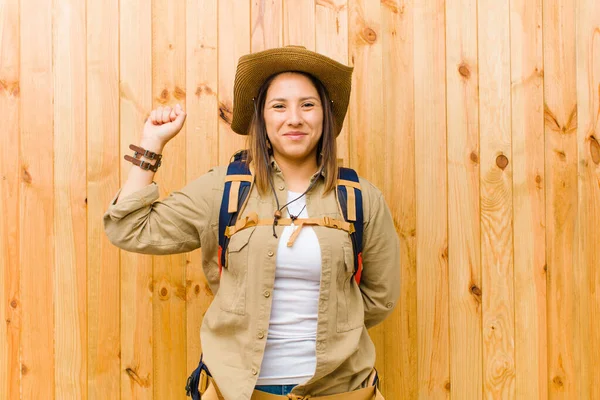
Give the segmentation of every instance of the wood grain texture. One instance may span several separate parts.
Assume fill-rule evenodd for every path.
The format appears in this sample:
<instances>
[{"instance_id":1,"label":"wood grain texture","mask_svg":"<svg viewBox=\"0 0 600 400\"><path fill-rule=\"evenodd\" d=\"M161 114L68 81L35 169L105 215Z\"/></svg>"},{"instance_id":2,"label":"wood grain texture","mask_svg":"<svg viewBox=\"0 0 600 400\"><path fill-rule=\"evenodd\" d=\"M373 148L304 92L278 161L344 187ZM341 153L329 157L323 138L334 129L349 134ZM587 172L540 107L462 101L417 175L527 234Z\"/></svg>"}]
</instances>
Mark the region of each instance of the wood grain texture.
<instances>
[{"instance_id":1,"label":"wood grain texture","mask_svg":"<svg viewBox=\"0 0 600 400\"><path fill-rule=\"evenodd\" d=\"M401 240L402 293L397 310L370 333L375 343L382 390L387 399L446 398L600 399L600 329L596 322L600 317L600 241L600 10L596 0L514 0L508 3L489 0L187 0L183 2L150 1L0 0L0 214L0 399L56 398L129 399L184 398L185 377L196 367L201 351L199 332L203 316L213 298L202 269L202 252L157 258L120 251L106 240L101 218L132 165L121 158L138 139L152 106L182 104L188 113L185 129L165 150L165 162L156 177L163 197L219 164L226 164L233 152L246 146L244 137L231 132L235 69L240 55L288 44L303 45L355 68L350 109L338 143L340 163L354 168L383 191Z\"/></svg>"},{"instance_id":2,"label":"wood grain texture","mask_svg":"<svg viewBox=\"0 0 600 400\"><path fill-rule=\"evenodd\" d=\"M54 73L52 55L52 0L25 0L20 2L20 27L21 49L20 91L21 99L20 122L20 173L21 177L20 198L20 291L22 311L21 350L20 360L21 378L20 396L29 399L54 399L55 395L54 306L54 281L55 277L54 244L54 151Z\"/></svg>"},{"instance_id":3,"label":"wood grain texture","mask_svg":"<svg viewBox=\"0 0 600 400\"><path fill-rule=\"evenodd\" d=\"M511 61L512 115L513 191L514 210L513 215L514 239L515 348L516 398L547 398L546 282L545 261L545 244L544 141L543 91L544 85L543 71L542 0L530 1L519 0L511 2Z\"/></svg>"},{"instance_id":4,"label":"wood grain texture","mask_svg":"<svg viewBox=\"0 0 600 400\"><path fill-rule=\"evenodd\" d=\"M284 33L283 40L283 45L298 45L303 46L310 50L315 50L315 0L283 0L283 29Z\"/></svg>"},{"instance_id":5,"label":"wood grain texture","mask_svg":"<svg viewBox=\"0 0 600 400\"><path fill-rule=\"evenodd\" d=\"M3 110L3 117L0 122L0 184L0 259L0 398L11 399L18 399L20 395L20 362L19 357L21 321L22 311L19 287L20 281L20 263L19 259L20 237L19 198L20 162L19 149L20 123L19 119L20 101L20 47L19 2L0 0L0 110Z\"/></svg>"},{"instance_id":6,"label":"wood grain texture","mask_svg":"<svg viewBox=\"0 0 600 400\"><path fill-rule=\"evenodd\" d=\"M246 137L233 132L230 127L233 114L233 87L236 68L240 56L250 53L250 5L248 1L238 2L231 0L219 0L218 5L218 41L219 45L218 58L218 86L219 122L219 164L228 164L231 157L236 151L246 148Z\"/></svg>"},{"instance_id":7,"label":"wood grain texture","mask_svg":"<svg viewBox=\"0 0 600 400\"><path fill-rule=\"evenodd\" d=\"M283 0L251 0L251 30L250 34L251 40L251 52L254 53L260 51L282 46L283 42Z\"/></svg>"},{"instance_id":8,"label":"wood grain texture","mask_svg":"<svg viewBox=\"0 0 600 400\"><path fill-rule=\"evenodd\" d=\"M514 398L515 394L514 279L513 266L514 262L512 220L513 216L512 195L511 112L510 69L510 41L509 8L507 3L485 0L478 3L479 61L479 87L481 168L480 175L481 217L481 231L483 339L483 393L485 398Z\"/></svg>"},{"instance_id":9,"label":"wood grain texture","mask_svg":"<svg viewBox=\"0 0 600 400\"><path fill-rule=\"evenodd\" d=\"M450 370L451 396L466 399L481 399L483 355L482 350L482 280L480 230L480 165L478 84L479 80L477 38L477 2L473 0L447 0L446 5L446 57L448 168L449 307L450 349Z\"/></svg>"},{"instance_id":10,"label":"wood grain texture","mask_svg":"<svg viewBox=\"0 0 600 400\"><path fill-rule=\"evenodd\" d=\"M349 65L348 54L348 4L347 0L317 0L315 11L316 45L316 52L323 54L345 65ZM345 166L349 165L349 148L348 113L341 131L337 138L337 153L338 163Z\"/></svg>"},{"instance_id":11,"label":"wood grain texture","mask_svg":"<svg viewBox=\"0 0 600 400\"><path fill-rule=\"evenodd\" d=\"M154 288L153 305L153 347L154 387L153 395L154 399L169 399L180 398L185 385L186 363L186 324L184 323L186 313L185 290L186 257L184 253L174 255L153 257L153 284ZM173 2L166 0L153 0L152 5L152 66L153 108L160 106L174 107L178 102L185 110L186 58L186 50L185 1ZM178 190L186 184L186 165L175 160L186 160L186 128L185 124L179 134L170 141L163 151L165 161L155 176L163 198L173 191Z\"/></svg>"},{"instance_id":12,"label":"wood grain texture","mask_svg":"<svg viewBox=\"0 0 600 400\"><path fill-rule=\"evenodd\" d=\"M360 176L369 179L374 185L381 187L383 180L381 172L387 167L384 137L384 112L381 106L383 93L381 23L381 13L379 1L365 0L349 0L348 4L349 10L349 49L350 65L354 67L349 110L352 115L348 120L348 125L350 136L349 151L350 167L356 170ZM385 371L386 355L383 351L384 339L383 324L370 330L370 336L376 346L377 352L376 367L379 372L382 384L388 379ZM370 149L367 156L365 152L366 147Z\"/></svg>"},{"instance_id":13,"label":"wood grain texture","mask_svg":"<svg viewBox=\"0 0 600 400\"><path fill-rule=\"evenodd\" d=\"M576 366L582 361L577 343L580 338L577 320L576 290L578 290L573 268L578 265L577 256L579 241L577 230L577 164L578 160L577 143L576 44L575 19L575 3L563 0L543 0L544 68L544 83L546 202L546 256L548 280L547 295L548 328L547 332L548 350L548 393L550 399L567 399L578 398L579 377Z\"/></svg>"},{"instance_id":14,"label":"wood grain texture","mask_svg":"<svg viewBox=\"0 0 600 400\"><path fill-rule=\"evenodd\" d=\"M104 232L102 217L119 187L119 29L106 29L106 27L119 27L119 0L87 3L87 89L89 94L87 98L87 263L87 298L88 344L87 352L88 384L88 398L92 400L115 399L120 398L120 370L121 366L120 325L121 313L120 290L120 264L119 249L112 245Z\"/></svg>"},{"instance_id":15,"label":"wood grain texture","mask_svg":"<svg viewBox=\"0 0 600 400\"><path fill-rule=\"evenodd\" d=\"M417 398L418 389L417 374L417 303L416 280L416 234L415 161L414 81L413 48L414 44L413 27L414 2L396 1L382 2L381 15L382 56L384 120L383 140L392 156L387 158L387 165L382 166L384 183L381 189L394 218L394 222L400 238L401 254L401 296L397 308L383 323L386 378L382 389L387 396L410 399Z\"/></svg>"},{"instance_id":16,"label":"wood grain texture","mask_svg":"<svg viewBox=\"0 0 600 400\"><path fill-rule=\"evenodd\" d=\"M55 69L54 106L54 248L55 272L54 287L55 331L54 335L55 357L55 395L57 399L87 399L87 273L86 174L86 76L86 16L85 3L77 0L55 0L53 16L53 64Z\"/></svg>"},{"instance_id":17,"label":"wood grain texture","mask_svg":"<svg viewBox=\"0 0 600 400\"><path fill-rule=\"evenodd\" d=\"M581 356L576 371L580 381L578 396L583 399L591 399L600 398L600 332L598 321L600 317L600 251L600 238L600 127L600 9L597 2L586 0L578 1L576 19L577 33L577 95L578 111L577 115L578 169L578 232L579 236L578 259L575 275L578 298L577 306L579 313L578 321L580 334L577 344Z\"/></svg>"},{"instance_id":18,"label":"wood grain texture","mask_svg":"<svg viewBox=\"0 0 600 400\"><path fill-rule=\"evenodd\" d=\"M152 301L155 290L152 273L152 257L144 255L121 251L121 399L152 399L154 383L152 350L153 346L153 316ZM151 8L145 0L120 2L119 20L120 46L120 136L121 183L125 182L131 164L123 159L123 155L132 153L127 146L132 143L139 143L144 124L152 108L152 31Z\"/></svg>"},{"instance_id":19,"label":"wood grain texture","mask_svg":"<svg viewBox=\"0 0 600 400\"><path fill-rule=\"evenodd\" d=\"M418 372L419 398L446 398L450 396L449 366L450 358L449 340L448 231L448 219L447 212L448 198L447 175L446 102L445 9L443 0L427 0L414 5L414 48L415 148L416 244L417 274L417 318Z\"/></svg>"},{"instance_id":20,"label":"wood grain texture","mask_svg":"<svg viewBox=\"0 0 600 400\"><path fill-rule=\"evenodd\" d=\"M415 168L414 74L413 55L414 39L413 32L414 2L402 1L382 2L383 82L383 99L385 106L385 142L390 144L391 153L396 155L387 160L391 164L385 170L385 182L382 189L393 216L400 240L401 252L401 296L398 309L384 322L384 347L387 355L385 368L388 378L385 382L384 393L402 398L417 398L418 390L417 325L416 258L416 221Z\"/></svg>"},{"instance_id":21,"label":"wood grain texture","mask_svg":"<svg viewBox=\"0 0 600 400\"><path fill-rule=\"evenodd\" d=\"M218 149L217 52L217 22L214 16L217 15L218 0L188 0L186 4L186 45L187 49L186 98L187 111L186 126L186 176L189 182L205 173L218 163ZM213 298L202 270L202 252L198 250L187 254L186 283L186 291L187 351L186 356L187 376L197 367L201 352L200 329L204 315Z\"/></svg>"}]
</instances>

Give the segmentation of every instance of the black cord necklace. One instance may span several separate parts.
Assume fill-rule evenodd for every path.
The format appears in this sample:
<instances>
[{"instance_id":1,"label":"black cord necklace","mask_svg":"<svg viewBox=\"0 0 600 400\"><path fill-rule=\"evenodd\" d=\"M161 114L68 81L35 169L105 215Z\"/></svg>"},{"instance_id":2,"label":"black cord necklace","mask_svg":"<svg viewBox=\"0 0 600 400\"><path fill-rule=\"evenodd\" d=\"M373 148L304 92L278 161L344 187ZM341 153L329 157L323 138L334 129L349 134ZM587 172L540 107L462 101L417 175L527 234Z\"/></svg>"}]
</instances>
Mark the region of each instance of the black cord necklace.
<instances>
[{"instance_id":1,"label":"black cord necklace","mask_svg":"<svg viewBox=\"0 0 600 400\"><path fill-rule=\"evenodd\" d=\"M287 208L288 216L289 214L291 221L292 219L292 223L300 216L306 207L306 203L305 203L302 208L297 214L298 215L294 215L290 213L289 208Z\"/></svg>"}]
</instances>

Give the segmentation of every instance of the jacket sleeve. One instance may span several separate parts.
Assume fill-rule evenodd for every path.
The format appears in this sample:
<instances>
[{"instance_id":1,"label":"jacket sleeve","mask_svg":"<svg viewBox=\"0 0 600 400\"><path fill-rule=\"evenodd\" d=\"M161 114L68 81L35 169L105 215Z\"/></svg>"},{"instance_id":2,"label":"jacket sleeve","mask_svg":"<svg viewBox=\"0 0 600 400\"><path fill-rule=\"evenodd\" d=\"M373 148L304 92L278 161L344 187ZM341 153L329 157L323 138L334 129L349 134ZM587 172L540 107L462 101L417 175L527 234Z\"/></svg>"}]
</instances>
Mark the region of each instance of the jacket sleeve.
<instances>
[{"instance_id":1,"label":"jacket sleeve","mask_svg":"<svg viewBox=\"0 0 600 400\"><path fill-rule=\"evenodd\" d=\"M201 239L210 226L213 217L214 195L213 189L218 178L216 170L212 170L195 180L179 191L175 191L162 201L156 201L159 197L158 186L154 183L131 194L115 203L119 193L115 196L103 218L105 231L111 243L120 248L132 252L157 255L181 253L191 251L201 246Z\"/></svg>"},{"instance_id":2,"label":"jacket sleeve","mask_svg":"<svg viewBox=\"0 0 600 400\"><path fill-rule=\"evenodd\" d=\"M364 309L364 320L366 327L370 328L382 322L393 310L400 296L401 278L399 238L395 229L392 215L381 192L366 180L361 179L361 184L363 195L364 218L363 249L363 268L360 288L362 293Z\"/></svg>"}]
</instances>

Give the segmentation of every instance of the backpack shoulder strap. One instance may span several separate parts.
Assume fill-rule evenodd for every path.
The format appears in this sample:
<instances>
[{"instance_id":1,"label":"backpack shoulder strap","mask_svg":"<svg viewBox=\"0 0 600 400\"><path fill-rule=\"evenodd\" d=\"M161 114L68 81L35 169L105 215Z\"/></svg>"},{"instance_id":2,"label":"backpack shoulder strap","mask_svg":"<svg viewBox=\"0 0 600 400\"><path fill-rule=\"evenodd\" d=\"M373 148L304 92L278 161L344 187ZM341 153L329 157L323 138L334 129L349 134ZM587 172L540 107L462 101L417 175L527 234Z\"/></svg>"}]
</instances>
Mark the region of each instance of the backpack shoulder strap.
<instances>
[{"instance_id":1,"label":"backpack shoulder strap","mask_svg":"<svg viewBox=\"0 0 600 400\"><path fill-rule=\"evenodd\" d=\"M238 214L248 198L253 182L253 177L249 168L246 162L247 154L247 150L241 150L234 154L228 168L224 184L224 188L219 215L219 248L218 255L219 271L221 275L222 267L226 265L226 250L230 239L225 235L226 228L237 220Z\"/></svg>"},{"instance_id":2,"label":"backpack shoulder strap","mask_svg":"<svg viewBox=\"0 0 600 400\"><path fill-rule=\"evenodd\" d=\"M337 191L337 197L339 205L345 220L354 224L354 232L350 234L352 242L354 255L354 277L357 283L360 283L362 272L362 251L363 229L364 218L363 213L363 208L362 193L358 175L355 170L348 168L340 167L338 172Z\"/></svg>"}]
</instances>

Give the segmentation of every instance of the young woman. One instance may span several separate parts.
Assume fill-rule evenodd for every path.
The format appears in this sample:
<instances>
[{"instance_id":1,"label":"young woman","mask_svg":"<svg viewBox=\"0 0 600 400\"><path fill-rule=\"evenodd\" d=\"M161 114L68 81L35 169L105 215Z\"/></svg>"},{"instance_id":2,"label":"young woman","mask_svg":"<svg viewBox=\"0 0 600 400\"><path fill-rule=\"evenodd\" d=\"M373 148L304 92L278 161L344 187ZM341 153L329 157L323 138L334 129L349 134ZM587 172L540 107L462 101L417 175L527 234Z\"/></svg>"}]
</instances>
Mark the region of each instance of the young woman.
<instances>
[{"instance_id":1,"label":"young woman","mask_svg":"<svg viewBox=\"0 0 600 400\"><path fill-rule=\"evenodd\" d=\"M287 46L244 56L239 60L234 87L234 111L232 128L237 134L248 135L248 149L241 159L252 173L252 185L244 204L240 204L236 220L229 225L229 237L224 266L219 261L219 218L228 166L216 167L161 202L153 178L160 159L151 153L161 154L164 147L182 128L186 114L179 105L153 110L145 125L138 153L129 158L134 164L126 182L104 216L105 230L112 243L125 250L149 254L170 254L190 251L202 247L203 269L215 297L204 318L201 331L203 355L200 388L204 399L218 398L230 400L294 398L361 399L383 399L376 388L375 349L367 331L391 313L399 297L400 286L399 243L390 212L380 191L362 177L357 185L363 201L357 206L349 195L348 208L363 207L362 271L358 280L351 234L354 229L342 215L336 189L338 174L335 140L341 129L349 102L352 68L298 46Z\"/></svg>"}]
</instances>

